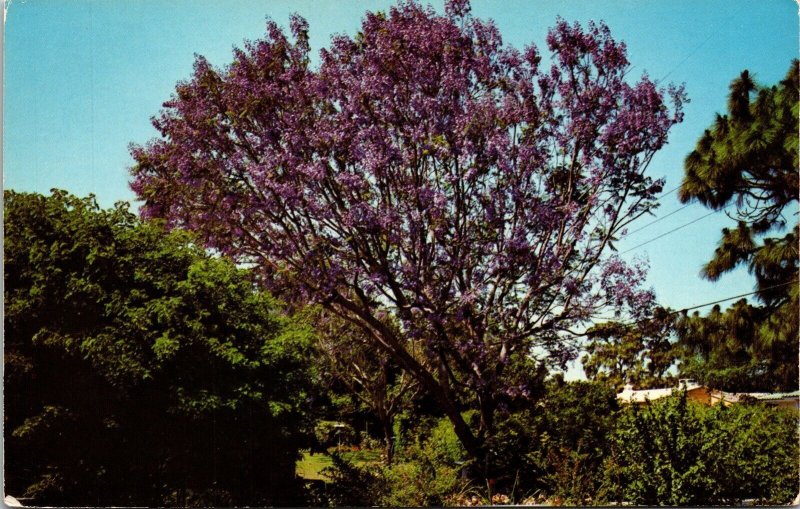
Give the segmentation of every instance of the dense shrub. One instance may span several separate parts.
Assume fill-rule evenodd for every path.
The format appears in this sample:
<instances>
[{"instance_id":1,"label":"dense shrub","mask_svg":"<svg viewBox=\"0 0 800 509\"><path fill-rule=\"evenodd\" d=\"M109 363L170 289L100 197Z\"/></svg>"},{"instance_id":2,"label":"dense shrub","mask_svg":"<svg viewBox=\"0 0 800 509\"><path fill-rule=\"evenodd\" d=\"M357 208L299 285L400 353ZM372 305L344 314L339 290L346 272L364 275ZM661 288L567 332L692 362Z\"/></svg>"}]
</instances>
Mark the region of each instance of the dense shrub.
<instances>
[{"instance_id":1,"label":"dense shrub","mask_svg":"<svg viewBox=\"0 0 800 509\"><path fill-rule=\"evenodd\" d=\"M534 494L545 494L566 503L581 504L594 497L601 483L603 461L608 452L608 437L614 428L618 407L614 390L601 383L591 382L565 382L559 376L546 383L543 397L534 405L508 413L498 422L495 435L489 443L488 451L495 466L492 479L494 492L506 494L515 502Z\"/></svg>"},{"instance_id":2,"label":"dense shrub","mask_svg":"<svg viewBox=\"0 0 800 509\"><path fill-rule=\"evenodd\" d=\"M332 506L438 506L458 503L471 486L463 474L467 461L467 456L448 420L429 418L406 434L406 443L391 465L355 465L336 455L333 456L333 465L324 471L333 482L326 488L324 502Z\"/></svg>"},{"instance_id":3,"label":"dense shrub","mask_svg":"<svg viewBox=\"0 0 800 509\"><path fill-rule=\"evenodd\" d=\"M383 505L400 506L440 506L449 502L451 503L468 488L469 482L462 474L467 463L467 455L447 419L441 419L434 422L429 431L424 428L419 431L415 441L407 445L396 462L382 471L389 493L381 501Z\"/></svg>"},{"instance_id":4,"label":"dense shrub","mask_svg":"<svg viewBox=\"0 0 800 509\"><path fill-rule=\"evenodd\" d=\"M518 503L533 500L555 504L582 505L624 503L655 505L736 505L747 499L774 504L789 502L797 493L800 472L796 413L758 404L708 407L677 396L645 405L619 408L613 388L594 382L565 382L557 378L546 383L546 393L535 405L504 414L487 449L494 469L486 484L468 481L468 473L480 470L464 453L448 421L417 415L414 426L404 428L396 461L391 467L361 466L336 462L328 503L354 505L413 506L484 503L490 500ZM467 412L464 419L469 422L475 415Z\"/></svg>"},{"instance_id":5,"label":"dense shrub","mask_svg":"<svg viewBox=\"0 0 800 509\"><path fill-rule=\"evenodd\" d=\"M650 403L644 407L632 406L623 412L617 428L611 437L611 452L606 463L604 495L607 499L649 505L715 505L738 504L745 499L756 499L759 503L782 504L790 502L797 493L800 455L798 448L798 424L796 412L759 405L745 405L709 407L687 400L685 394Z\"/></svg>"},{"instance_id":6,"label":"dense shrub","mask_svg":"<svg viewBox=\"0 0 800 509\"><path fill-rule=\"evenodd\" d=\"M548 386L547 397L539 411L539 427L540 433L538 465L544 476L544 491L566 503L581 505L595 498L601 482L603 460L609 454L608 439L616 424L618 405L614 389L602 383L586 382L564 383L557 379Z\"/></svg>"}]
</instances>

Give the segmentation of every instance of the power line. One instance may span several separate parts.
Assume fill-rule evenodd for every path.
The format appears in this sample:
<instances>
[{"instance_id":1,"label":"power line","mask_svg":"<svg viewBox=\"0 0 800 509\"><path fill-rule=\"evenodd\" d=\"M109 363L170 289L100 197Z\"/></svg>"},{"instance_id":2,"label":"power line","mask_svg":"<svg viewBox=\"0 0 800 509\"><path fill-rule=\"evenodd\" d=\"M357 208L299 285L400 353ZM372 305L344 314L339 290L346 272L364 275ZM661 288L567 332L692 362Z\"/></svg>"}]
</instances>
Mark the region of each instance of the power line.
<instances>
[{"instance_id":1,"label":"power line","mask_svg":"<svg viewBox=\"0 0 800 509\"><path fill-rule=\"evenodd\" d=\"M685 308L675 311L669 314L676 314L704 307L711 305L717 304L731 300L756 294L766 291L797 283L796 281L790 281L758 290L725 298L711 302L697 305L690 307Z\"/></svg>"},{"instance_id":2,"label":"power line","mask_svg":"<svg viewBox=\"0 0 800 509\"><path fill-rule=\"evenodd\" d=\"M681 210L689 206L691 204L687 204L679 209L669 213L661 218L655 220L637 229L627 233L625 236L627 236L644 229ZM680 189L681 185L677 185L679 186L674 187L668 191L664 192L661 196L658 197L656 201L661 201L665 197Z\"/></svg>"},{"instance_id":3,"label":"power line","mask_svg":"<svg viewBox=\"0 0 800 509\"><path fill-rule=\"evenodd\" d=\"M669 316L701 308L752 295L790 285L799 283L796 281L790 281L758 290L724 298L710 302L696 305L669 312L664 316ZM649 319L646 319L641 322L617 322L621 325L626 326L633 326L642 323L652 322L656 320L654 317ZM614 321L614 319L609 317L597 317L607 321Z\"/></svg>"},{"instance_id":4,"label":"power line","mask_svg":"<svg viewBox=\"0 0 800 509\"><path fill-rule=\"evenodd\" d=\"M715 35L717 34L717 30L708 30L710 31L709 35L691 50L689 54L667 72L658 82L662 82L673 72L690 58ZM740 13L746 5L745 3L744 5L728 16L725 19L726 22Z\"/></svg>"},{"instance_id":5,"label":"power line","mask_svg":"<svg viewBox=\"0 0 800 509\"><path fill-rule=\"evenodd\" d=\"M665 75L660 78L657 82L662 82L678 68L698 52L718 31L711 29L709 35L698 44L679 62L668 71ZM660 238L702 219L712 214L708 214L689 223L687 223L677 228L620 253L623 254ZM686 208L688 204L664 216L628 233L630 235L646 228ZM660 200L678 190L682 186L678 185L661 195L658 200ZM725 18L726 21L738 15L744 8L744 5Z\"/></svg>"},{"instance_id":6,"label":"power line","mask_svg":"<svg viewBox=\"0 0 800 509\"><path fill-rule=\"evenodd\" d=\"M716 34L713 30L705 39L687 54L687 56L683 59L665 74L658 82L663 82L673 72L690 58L704 45Z\"/></svg>"},{"instance_id":7,"label":"power line","mask_svg":"<svg viewBox=\"0 0 800 509\"><path fill-rule=\"evenodd\" d=\"M629 236L640 231L669 217L692 205L690 204L686 204L678 209L671 212L663 216L648 223L641 227L631 231L627 232L626 236Z\"/></svg>"},{"instance_id":8,"label":"power line","mask_svg":"<svg viewBox=\"0 0 800 509\"><path fill-rule=\"evenodd\" d=\"M673 188L668 191L664 192L659 198L659 200L671 194L679 189L680 189L681 185L679 185Z\"/></svg>"},{"instance_id":9,"label":"power line","mask_svg":"<svg viewBox=\"0 0 800 509\"><path fill-rule=\"evenodd\" d=\"M711 211L711 212L673 229L639 244L633 247L619 253L620 255L632 251L666 236L679 230L685 227L695 223L705 218L718 212L719 211Z\"/></svg>"}]
</instances>

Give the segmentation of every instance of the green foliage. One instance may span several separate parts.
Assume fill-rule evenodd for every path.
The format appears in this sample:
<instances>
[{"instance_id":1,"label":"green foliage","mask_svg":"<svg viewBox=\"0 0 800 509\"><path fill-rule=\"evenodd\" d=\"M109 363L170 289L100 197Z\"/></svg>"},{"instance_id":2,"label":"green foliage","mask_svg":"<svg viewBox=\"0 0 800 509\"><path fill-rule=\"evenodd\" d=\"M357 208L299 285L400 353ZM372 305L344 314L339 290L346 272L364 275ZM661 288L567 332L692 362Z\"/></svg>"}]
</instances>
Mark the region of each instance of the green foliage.
<instances>
[{"instance_id":1,"label":"green foliage","mask_svg":"<svg viewBox=\"0 0 800 509\"><path fill-rule=\"evenodd\" d=\"M447 419L427 419L425 423L409 433L406 446L399 450L395 461L390 465L365 465L359 466L339 455L333 455L333 465L323 471L333 482L325 488L326 503L332 506L348 505L365 506L439 506L453 503L468 490L469 482L462 474L467 464L467 454L453 430L452 425Z\"/></svg>"},{"instance_id":2,"label":"green foliage","mask_svg":"<svg viewBox=\"0 0 800 509\"><path fill-rule=\"evenodd\" d=\"M539 443L537 432L542 431L534 428L535 420L529 410L505 414L497 421L495 433L487 443L488 455L493 467L491 472L492 488L493 493L507 494L513 500L519 500L522 496L536 488L542 488L541 480L542 472L541 465L536 461Z\"/></svg>"},{"instance_id":3,"label":"green foliage","mask_svg":"<svg viewBox=\"0 0 800 509\"><path fill-rule=\"evenodd\" d=\"M495 435L487 446L492 461L495 466L493 473L493 492L509 496L512 501L519 501L533 494L546 494L557 498L566 503L583 505L588 497L593 497L599 487L603 460L607 453L607 439L613 429L618 408L614 390L599 382L565 382L558 377L545 383L544 393L535 406L505 414L498 422Z\"/></svg>"},{"instance_id":4,"label":"green foliage","mask_svg":"<svg viewBox=\"0 0 800 509\"><path fill-rule=\"evenodd\" d=\"M748 207L752 214L747 222L758 234L766 231L779 219L781 208L797 199L798 174L798 60L791 63L786 79L772 87L759 87L747 70L731 83L727 115L717 117L715 122L698 141L696 148L685 159L685 175L680 191L681 201L697 200L708 207L720 210L737 198L737 207ZM719 267L723 271L733 268L726 263ZM713 278L718 271L711 268L708 275ZM730 261L736 263L740 261L739 257L731 256Z\"/></svg>"},{"instance_id":5,"label":"green foliage","mask_svg":"<svg viewBox=\"0 0 800 509\"><path fill-rule=\"evenodd\" d=\"M461 475L467 464L467 454L453 430L452 424L446 419L438 419L429 430L419 429L414 442L407 445L395 463L383 469L383 475L387 488L387 494L381 500L381 505L396 506L441 506L453 501L468 488L468 480Z\"/></svg>"},{"instance_id":6,"label":"green foliage","mask_svg":"<svg viewBox=\"0 0 800 509\"><path fill-rule=\"evenodd\" d=\"M350 444L354 443L356 437L356 433L352 426L346 423L335 421L323 421L318 422L314 428L314 432L317 442L321 447L326 448L336 446L342 444Z\"/></svg>"},{"instance_id":7,"label":"green foliage","mask_svg":"<svg viewBox=\"0 0 800 509\"><path fill-rule=\"evenodd\" d=\"M400 367L385 351L374 348L364 330L341 318L326 313L320 308L310 307L305 311L314 321L317 339L314 362L320 367L322 382L327 388L332 403L340 403L340 411L349 406L353 412L367 414L374 419L383 435L385 461L391 464L394 448L394 420L420 391L419 383ZM400 333L398 325L386 319L386 326ZM340 399L342 393L348 396L350 401Z\"/></svg>"},{"instance_id":8,"label":"green foliage","mask_svg":"<svg viewBox=\"0 0 800 509\"><path fill-rule=\"evenodd\" d=\"M484 500L501 493L517 502L532 494L544 494L561 503L578 504L618 501L655 505L733 504L750 497L765 503L786 503L796 494L799 456L796 414L760 406L702 407L678 397L620 411L612 385L596 382L543 381L542 366L512 357L508 376L520 390L501 397L493 428L485 443L487 467L470 460L451 423L432 402L414 398L394 422L399 446L393 465L378 465L376 454L335 456L325 474L332 483L317 482L313 499L301 499L294 473L298 450L316 430L320 442L333 439L331 422L315 429L306 407L318 395L311 379L322 377L310 363L317 340L310 321L278 315L276 302L253 286L248 273L219 258L208 257L184 232L165 233L159 224L141 222L122 205L102 211L91 198L79 199L57 191L51 196L5 193L5 425L6 489L41 504L100 505L239 505L300 504L422 506L462 503L474 492ZM783 306L759 308L741 302L725 313L715 310L707 317L689 317L678 324L683 346L696 354L684 357L683 371L713 367L704 376L744 386L770 374L759 352L768 347L776 358L783 342L766 343L765 326L789 335L796 323ZM595 338L610 348L595 350L598 377L608 382L629 372L645 380L662 378L670 354L661 330L635 330L608 324L595 328ZM472 410L461 416L477 430L481 413ZM489 484L471 484L468 475L485 472ZM615 372L609 363L622 362Z\"/></svg>"},{"instance_id":9,"label":"green foliage","mask_svg":"<svg viewBox=\"0 0 800 509\"><path fill-rule=\"evenodd\" d=\"M749 498L762 503L786 503L796 495L800 470L796 413L756 404L709 407L676 396L647 405L619 408L614 390L599 382L565 382L559 378L546 382L546 392L535 408L505 413L487 446L496 466L488 485L470 483L464 477L472 467L447 420L421 417L413 429L406 431L404 443L393 466L357 465L350 461L337 461L328 474L335 482L328 486L324 504L340 505L419 506L462 504L475 500L485 502L494 496L507 495L512 502L535 499L556 504L585 505L624 502L639 505L736 505ZM475 416L474 412L464 418L469 422Z\"/></svg>"},{"instance_id":10,"label":"green foliage","mask_svg":"<svg viewBox=\"0 0 800 509\"><path fill-rule=\"evenodd\" d=\"M716 306L704 317L697 313L679 318L676 328L680 338L679 345L681 357L680 371L682 376L696 379L702 383L713 387L736 392L774 390L791 390L797 388L797 316L790 314L794 305L790 303L777 309L764 308L750 305L744 300L740 300L723 312ZM775 336L769 330L773 328L783 328L779 338ZM797 292L796 285L789 294L796 304Z\"/></svg>"},{"instance_id":11,"label":"green foliage","mask_svg":"<svg viewBox=\"0 0 800 509\"><path fill-rule=\"evenodd\" d=\"M620 390L627 382L642 388L670 386L674 381L667 373L676 361L677 350L670 337L673 330L673 321L668 310L658 307L651 318L632 325L615 322L598 323L587 331L586 355L582 359L583 369L590 380L601 381Z\"/></svg>"},{"instance_id":12,"label":"green foliage","mask_svg":"<svg viewBox=\"0 0 800 509\"><path fill-rule=\"evenodd\" d=\"M613 436L614 452L605 473L613 479L616 498L637 504L656 505L697 505L706 499L712 480L704 471L705 463L699 458L702 447L702 426L699 415L703 408L687 402L685 394L679 398L670 399L663 403L659 401L644 409L634 404L622 415L618 428Z\"/></svg>"},{"instance_id":13,"label":"green foliage","mask_svg":"<svg viewBox=\"0 0 800 509\"><path fill-rule=\"evenodd\" d=\"M381 472L369 467L359 466L335 453L332 457L332 465L323 470L323 474L331 480L331 484L327 485L321 498L328 505L332 507L349 506L375 506L386 494L387 488L384 480L381 476Z\"/></svg>"},{"instance_id":14,"label":"green foliage","mask_svg":"<svg viewBox=\"0 0 800 509\"><path fill-rule=\"evenodd\" d=\"M680 199L685 202L695 200L715 210L727 209L727 213L738 221L736 227L723 229L721 241L713 257L703 269L703 275L713 281L739 266L745 266L755 278L762 306L752 306L742 302L724 313L714 310L705 318L696 313L681 320L678 329L684 360L683 375L730 390L790 390L796 388L798 376L797 352L798 322L798 243L799 235L796 211L800 173L798 165L798 140L800 64L794 60L784 81L772 87L758 86L746 70L731 84L727 115L717 117L714 125L705 132L685 161L685 174L680 191Z\"/></svg>"},{"instance_id":15,"label":"green foliage","mask_svg":"<svg viewBox=\"0 0 800 509\"><path fill-rule=\"evenodd\" d=\"M142 223L123 204L102 211L92 198L80 199L57 190L48 196L5 192L5 370L6 490L32 498L39 505L211 505L295 503L294 465L307 423L301 409L309 384L305 361L310 343L310 330L277 314L275 303L267 294L255 291L245 272L221 258L209 258L184 232L165 233L160 224Z\"/></svg>"},{"instance_id":16,"label":"green foliage","mask_svg":"<svg viewBox=\"0 0 800 509\"><path fill-rule=\"evenodd\" d=\"M761 503L784 504L792 500L797 491L800 455L796 414L790 411L757 405L749 406L739 405L728 408L723 406L708 407L688 400L684 394L650 403L643 407L633 405L622 413L618 427L611 437L611 451L605 465L605 484L600 495L609 500L626 501L638 505L720 505L739 504L744 499L754 498Z\"/></svg>"},{"instance_id":17,"label":"green foliage","mask_svg":"<svg viewBox=\"0 0 800 509\"><path fill-rule=\"evenodd\" d=\"M567 504L582 505L596 496L599 489L604 458L608 455L608 437L615 427L618 407L615 391L604 384L593 382L579 382L565 383L556 378L550 385L536 424L538 443L532 454L541 476L541 489L550 495L557 497Z\"/></svg>"}]
</instances>

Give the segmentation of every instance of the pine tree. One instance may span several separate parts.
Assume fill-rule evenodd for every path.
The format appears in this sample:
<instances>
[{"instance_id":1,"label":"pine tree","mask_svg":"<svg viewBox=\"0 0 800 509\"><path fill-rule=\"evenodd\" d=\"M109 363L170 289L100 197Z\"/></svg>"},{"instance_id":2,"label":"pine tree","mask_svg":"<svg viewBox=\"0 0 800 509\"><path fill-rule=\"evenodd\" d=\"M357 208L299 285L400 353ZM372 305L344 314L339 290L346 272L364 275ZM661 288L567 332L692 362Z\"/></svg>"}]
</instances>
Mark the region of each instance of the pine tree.
<instances>
[{"instance_id":1,"label":"pine tree","mask_svg":"<svg viewBox=\"0 0 800 509\"><path fill-rule=\"evenodd\" d=\"M685 175L679 193L682 202L697 201L709 208L722 211L737 222L736 227L723 229L721 239L713 258L703 267L702 276L712 281L742 265L755 277L758 306L741 300L723 312L716 307L706 317L695 313L678 320L679 341L684 349L682 373L729 390L792 390L798 387L798 225L797 221L798 181L798 61L794 60L784 81L772 87L759 86L747 69L731 84L727 115L718 115L712 127L705 132L685 161Z\"/></svg>"}]
</instances>

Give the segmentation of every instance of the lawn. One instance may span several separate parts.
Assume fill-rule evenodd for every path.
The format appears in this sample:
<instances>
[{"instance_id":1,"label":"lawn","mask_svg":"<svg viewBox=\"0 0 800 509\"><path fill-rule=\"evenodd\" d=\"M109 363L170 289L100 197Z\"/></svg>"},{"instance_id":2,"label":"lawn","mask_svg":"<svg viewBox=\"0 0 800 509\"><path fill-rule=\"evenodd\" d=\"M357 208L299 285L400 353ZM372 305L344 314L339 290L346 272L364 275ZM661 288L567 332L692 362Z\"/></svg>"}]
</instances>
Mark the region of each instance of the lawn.
<instances>
[{"instance_id":1,"label":"lawn","mask_svg":"<svg viewBox=\"0 0 800 509\"><path fill-rule=\"evenodd\" d=\"M330 480L322 473L323 469L332 465L332 459L329 453L316 453L312 455L309 451L303 451L303 456L296 464L296 475L307 480L322 480L326 482ZM382 452L374 450L359 450L357 451L340 451L339 453L344 459L349 461L358 466L380 462ZM335 451L335 448L331 448L330 452Z\"/></svg>"},{"instance_id":2,"label":"lawn","mask_svg":"<svg viewBox=\"0 0 800 509\"><path fill-rule=\"evenodd\" d=\"M307 480L319 480L328 481L329 479L322 474L321 471L332 464L332 458L327 454L320 453L312 454L307 451L303 451L303 456L296 464L296 475Z\"/></svg>"}]
</instances>

